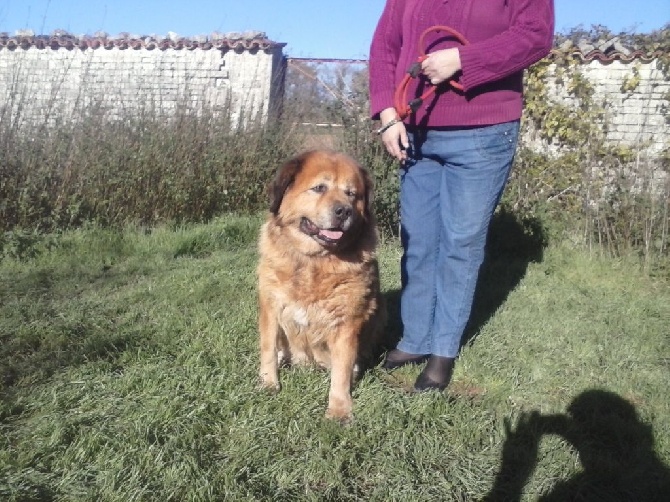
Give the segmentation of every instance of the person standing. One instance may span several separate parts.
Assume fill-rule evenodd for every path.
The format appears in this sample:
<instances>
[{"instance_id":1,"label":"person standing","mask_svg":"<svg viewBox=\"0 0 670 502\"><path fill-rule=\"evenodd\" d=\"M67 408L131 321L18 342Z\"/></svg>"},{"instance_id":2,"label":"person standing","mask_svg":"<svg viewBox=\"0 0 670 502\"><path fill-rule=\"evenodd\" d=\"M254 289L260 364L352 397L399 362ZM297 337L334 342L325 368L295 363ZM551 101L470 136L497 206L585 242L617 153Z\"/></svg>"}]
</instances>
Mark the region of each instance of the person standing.
<instances>
[{"instance_id":1,"label":"person standing","mask_svg":"<svg viewBox=\"0 0 670 502\"><path fill-rule=\"evenodd\" d=\"M389 371L408 364L426 363L414 386L417 391L442 390L448 385L472 306L478 273L483 260L489 225L508 178L516 148L522 111L523 71L549 53L553 44L554 24L554 0L387 0L372 38L369 61L371 118L381 121L380 137L388 153L400 161L400 213L403 254L401 261L402 292L400 310L404 331L397 347L387 353L383 367ZM407 96L411 99L420 96L432 85L437 89L412 114L406 109L396 110L394 95L406 72L424 51L428 56L420 62L422 73L408 83Z\"/></svg>"}]
</instances>

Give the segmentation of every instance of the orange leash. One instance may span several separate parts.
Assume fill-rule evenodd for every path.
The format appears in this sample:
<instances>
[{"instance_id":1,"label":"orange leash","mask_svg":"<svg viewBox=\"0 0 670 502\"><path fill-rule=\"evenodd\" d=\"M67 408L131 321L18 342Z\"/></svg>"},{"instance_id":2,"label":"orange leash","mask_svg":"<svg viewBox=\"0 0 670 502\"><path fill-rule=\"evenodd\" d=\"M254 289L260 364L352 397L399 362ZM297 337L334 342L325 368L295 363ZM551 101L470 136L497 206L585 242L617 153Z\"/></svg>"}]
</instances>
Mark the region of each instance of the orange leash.
<instances>
[{"instance_id":1,"label":"orange leash","mask_svg":"<svg viewBox=\"0 0 670 502\"><path fill-rule=\"evenodd\" d=\"M421 72L421 64L428 56L425 51L425 37L432 32L445 32L449 34L464 46L469 43L464 36L455 30L447 26L436 25L425 30L421 35L419 41L419 45L421 52L417 60L407 71L403 79L396 89L394 96L394 105L399 121L416 112L426 99L436 91L437 86L431 86L419 97L407 102L407 92L411 79L418 77ZM449 85L455 89L462 91L464 86L454 80L448 80Z\"/></svg>"}]
</instances>

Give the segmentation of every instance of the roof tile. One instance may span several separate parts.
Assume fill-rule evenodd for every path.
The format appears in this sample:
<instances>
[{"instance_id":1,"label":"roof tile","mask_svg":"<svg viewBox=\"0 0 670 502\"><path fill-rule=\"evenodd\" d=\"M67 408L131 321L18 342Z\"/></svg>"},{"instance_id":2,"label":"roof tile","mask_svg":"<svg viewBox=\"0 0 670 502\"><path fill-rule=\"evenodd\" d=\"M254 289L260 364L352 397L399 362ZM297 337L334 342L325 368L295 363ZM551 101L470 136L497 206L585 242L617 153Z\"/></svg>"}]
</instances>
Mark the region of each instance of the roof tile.
<instances>
[{"instance_id":1,"label":"roof tile","mask_svg":"<svg viewBox=\"0 0 670 502\"><path fill-rule=\"evenodd\" d=\"M103 48L108 50L115 48L124 49L131 48L136 50L144 48L148 50L186 49L190 50L197 49L207 50L211 49L243 51L266 50L283 47L287 44L272 41L262 32L232 33L228 34L214 33L209 36L201 36L190 38L180 37L176 34L171 32L166 36L141 36L124 33L112 38L104 33L97 33L93 36L85 35L74 35L58 30L50 35L35 35L30 32L19 31L13 37L6 33L0 33L0 51L4 48L14 50L18 48L27 49L32 47L43 49L48 47L55 50L61 48L71 50L76 47L83 50L88 48L95 49Z\"/></svg>"}]
</instances>

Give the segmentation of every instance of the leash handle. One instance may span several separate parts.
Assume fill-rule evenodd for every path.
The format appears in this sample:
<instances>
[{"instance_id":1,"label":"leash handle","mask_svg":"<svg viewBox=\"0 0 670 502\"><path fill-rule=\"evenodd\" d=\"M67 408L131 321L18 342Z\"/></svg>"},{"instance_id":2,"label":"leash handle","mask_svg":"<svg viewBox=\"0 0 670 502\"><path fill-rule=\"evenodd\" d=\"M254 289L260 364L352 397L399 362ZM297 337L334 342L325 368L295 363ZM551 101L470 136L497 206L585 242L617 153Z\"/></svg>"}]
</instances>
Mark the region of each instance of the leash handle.
<instances>
[{"instance_id":1,"label":"leash handle","mask_svg":"<svg viewBox=\"0 0 670 502\"><path fill-rule=\"evenodd\" d=\"M465 37L457 31L447 26L437 25L428 28L423 31L419 39L419 46L421 51L417 61L410 66L398 87L394 95L394 106L399 119L402 120L411 114L416 112L427 98L436 91L437 86L432 86L419 97L407 102L407 92L411 79L416 78L421 74L421 64L428 56L425 50L425 39L428 34L434 32L445 32L449 34L464 46L469 43ZM453 78L447 82L451 87L459 91L463 91L463 86Z\"/></svg>"}]
</instances>

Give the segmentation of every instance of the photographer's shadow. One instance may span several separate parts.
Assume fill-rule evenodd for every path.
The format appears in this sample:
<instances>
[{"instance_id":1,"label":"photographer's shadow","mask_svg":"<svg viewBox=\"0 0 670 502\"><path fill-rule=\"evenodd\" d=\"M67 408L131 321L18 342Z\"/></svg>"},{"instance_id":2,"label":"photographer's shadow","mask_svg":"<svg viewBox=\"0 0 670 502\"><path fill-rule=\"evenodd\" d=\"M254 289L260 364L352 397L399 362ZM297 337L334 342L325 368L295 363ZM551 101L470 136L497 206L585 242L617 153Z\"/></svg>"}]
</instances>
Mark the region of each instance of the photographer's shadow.
<instances>
[{"instance_id":1,"label":"photographer's shadow","mask_svg":"<svg viewBox=\"0 0 670 502\"><path fill-rule=\"evenodd\" d=\"M652 427L640 420L633 405L616 394L603 390L588 390L577 396L568 407L566 414L542 415L537 411L521 415L514 429L506 422L507 436L503 447L501 466L491 490L481 502L513 502L521 500L523 489L537 465L539 444L542 437L547 434L555 434L565 439L578 453L582 471L568 479L557 482L549 492L543 494L536 499L544 502L589 501L667 501L670 493L670 469L661 461L653 450L654 444Z\"/></svg>"}]
</instances>

